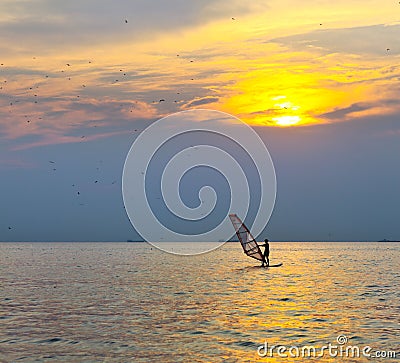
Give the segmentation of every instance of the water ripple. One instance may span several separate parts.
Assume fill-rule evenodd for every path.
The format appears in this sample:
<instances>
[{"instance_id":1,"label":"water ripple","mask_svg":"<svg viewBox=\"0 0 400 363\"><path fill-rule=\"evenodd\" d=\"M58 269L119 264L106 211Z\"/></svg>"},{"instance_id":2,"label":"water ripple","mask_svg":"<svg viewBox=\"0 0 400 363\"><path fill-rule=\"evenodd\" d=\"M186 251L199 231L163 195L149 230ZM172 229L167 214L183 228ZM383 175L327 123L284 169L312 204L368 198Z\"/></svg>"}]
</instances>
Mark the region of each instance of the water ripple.
<instances>
[{"instance_id":1,"label":"water ripple","mask_svg":"<svg viewBox=\"0 0 400 363\"><path fill-rule=\"evenodd\" d=\"M257 347L267 341L271 344L298 345L335 343L338 334L345 334L351 344L371 345L377 349L399 350L400 326L399 285L400 244L326 243L271 243L271 256L273 261L284 261L284 266L274 269L261 269L244 256L238 244L230 243L211 253L188 258L166 254L140 243L98 244L94 243L48 244L21 244L1 243L0 248L0 361L37 362L205 362L257 362ZM318 362L331 362L327 356ZM356 362L368 362L363 357Z\"/></svg>"}]
</instances>

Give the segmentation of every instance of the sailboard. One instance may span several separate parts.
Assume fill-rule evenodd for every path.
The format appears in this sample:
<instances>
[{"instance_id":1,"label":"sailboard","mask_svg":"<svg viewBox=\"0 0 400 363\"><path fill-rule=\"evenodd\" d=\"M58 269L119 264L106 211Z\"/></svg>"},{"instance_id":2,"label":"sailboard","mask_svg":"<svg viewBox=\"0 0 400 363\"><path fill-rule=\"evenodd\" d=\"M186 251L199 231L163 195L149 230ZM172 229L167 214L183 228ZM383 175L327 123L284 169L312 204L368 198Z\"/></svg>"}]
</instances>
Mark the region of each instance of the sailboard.
<instances>
[{"instance_id":1,"label":"sailboard","mask_svg":"<svg viewBox=\"0 0 400 363\"><path fill-rule=\"evenodd\" d=\"M263 262L264 258L263 259L263 254L257 242L247 227L236 214L229 214L229 217L234 227L237 236L240 242L242 247L245 254L250 257L258 260ZM282 262L278 264L266 266L269 267L278 267L282 266Z\"/></svg>"}]
</instances>

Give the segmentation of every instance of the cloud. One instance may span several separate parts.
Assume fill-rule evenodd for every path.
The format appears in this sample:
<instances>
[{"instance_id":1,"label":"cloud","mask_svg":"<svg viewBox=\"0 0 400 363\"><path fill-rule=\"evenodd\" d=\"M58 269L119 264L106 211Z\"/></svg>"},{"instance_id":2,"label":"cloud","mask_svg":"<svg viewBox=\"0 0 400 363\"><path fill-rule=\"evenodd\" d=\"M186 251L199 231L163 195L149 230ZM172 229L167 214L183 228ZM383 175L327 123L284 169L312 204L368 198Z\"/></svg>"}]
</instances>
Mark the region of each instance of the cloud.
<instances>
[{"instance_id":1,"label":"cloud","mask_svg":"<svg viewBox=\"0 0 400 363\"><path fill-rule=\"evenodd\" d=\"M396 115L400 114L400 105L397 100L393 99L383 99L379 100L375 100L374 102L362 102L354 103L348 107L338 108L330 112L319 115L319 117L333 121L347 121L355 119L360 119L367 118L372 116L379 117L383 117L387 115Z\"/></svg>"},{"instance_id":2,"label":"cloud","mask_svg":"<svg viewBox=\"0 0 400 363\"><path fill-rule=\"evenodd\" d=\"M61 135L57 133L49 133L40 138L39 140L30 142L26 142L22 144L18 144L12 147L12 151L18 151L23 150L49 145L57 145L69 143L88 142L117 135L127 134L125 129L120 131L108 132L89 135L84 137L80 136L75 136Z\"/></svg>"},{"instance_id":3,"label":"cloud","mask_svg":"<svg viewBox=\"0 0 400 363\"><path fill-rule=\"evenodd\" d=\"M150 39L154 35L203 25L214 20L224 18L228 19L232 16L248 14L261 6L248 5L236 0L209 0L193 1L179 0L159 1L137 0L118 0L114 1L104 0L67 1L57 0L17 1L3 1L0 7L0 11L3 15L0 19L0 38L3 44L11 38L14 42L18 41L20 46L28 47L46 45L48 51L68 45L90 45L108 42L118 43L122 40L137 40Z\"/></svg>"},{"instance_id":4,"label":"cloud","mask_svg":"<svg viewBox=\"0 0 400 363\"><path fill-rule=\"evenodd\" d=\"M32 162L28 161L21 158L11 157L7 157L7 155L2 155L0 158L0 167L1 169L10 168L32 168L36 165Z\"/></svg>"},{"instance_id":5,"label":"cloud","mask_svg":"<svg viewBox=\"0 0 400 363\"><path fill-rule=\"evenodd\" d=\"M36 146L51 144L81 142L126 132L141 128L157 117L157 111L153 106L138 100L119 100L106 98L78 100L72 97L56 97L42 98L35 111L32 111L31 101L27 98L18 98L20 102L10 106L5 104L4 94L0 99L1 112L0 125L1 138L8 141L9 149L18 150Z\"/></svg>"},{"instance_id":6,"label":"cloud","mask_svg":"<svg viewBox=\"0 0 400 363\"><path fill-rule=\"evenodd\" d=\"M379 24L375 25L349 28L318 30L307 33L271 39L267 41L277 43L299 51L310 50L315 49L320 52L325 53L338 53L387 56L400 54L400 48L398 40L400 37L400 24L388 25Z\"/></svg>"},{"instance_id":7,"label":"cloud","mask_svg":"<svg viewBox=\"0 0 400 363\"><path fill-rule=\"evenodd\" d=\"M372 104L362 103L355 103L348 107L341 108L337 108L333 111L329 112L319 115L321 117L326 118L332 120L342 119L342 120L347 118L350 115L355 112L363 111L369 109L374 106Z\"/></svg>"},{"instance_id":8,"label":"cloud","mask_svg":"<svg viewBox=\"0 0 400 363\"><path fill-rule=\"evenodd\" d=\"M214 103L219 101L219 98L217 97L205 97L203 98L198 98L194 100L191 101L184 106L187 108L192 107Z\"/></svg>"}]
</instances>

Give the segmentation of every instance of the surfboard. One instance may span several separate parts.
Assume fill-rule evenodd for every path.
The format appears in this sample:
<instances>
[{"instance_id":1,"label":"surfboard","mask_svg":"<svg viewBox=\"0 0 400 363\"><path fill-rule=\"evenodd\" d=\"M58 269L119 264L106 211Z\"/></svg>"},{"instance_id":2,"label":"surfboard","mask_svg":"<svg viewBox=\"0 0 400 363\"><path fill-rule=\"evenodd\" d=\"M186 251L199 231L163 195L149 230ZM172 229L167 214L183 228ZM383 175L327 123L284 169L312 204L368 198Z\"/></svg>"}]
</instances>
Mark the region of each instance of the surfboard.
<instances>
[{"instance_id":1,"label":"surfboard","mask_svg":"<svg viewBox=\"0 0 400 363\"><path fill-rule=\"evenodd\" d=\"M271 265L271 264L268 266L265 267L279 267L283 265L282 261L281 263Z\"/></svg>"}]
</instances>

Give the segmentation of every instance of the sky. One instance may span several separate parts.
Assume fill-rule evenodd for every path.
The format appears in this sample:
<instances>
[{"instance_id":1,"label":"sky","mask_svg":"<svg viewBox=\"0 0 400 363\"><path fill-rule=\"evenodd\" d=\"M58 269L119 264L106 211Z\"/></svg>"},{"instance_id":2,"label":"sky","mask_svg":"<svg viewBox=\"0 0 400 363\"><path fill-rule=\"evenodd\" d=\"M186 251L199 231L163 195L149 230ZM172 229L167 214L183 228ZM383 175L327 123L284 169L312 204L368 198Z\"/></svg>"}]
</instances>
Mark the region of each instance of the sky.
<instances>
[{"instance_id":1,"label":"sky","mask_svg":"<svg viewBox=\"0 0 400 363\"><path fill-rule=\"evenodd\" d=\"M271 219L260 237L272 240L320 241L400 239L398 218L400 174L400 86L400 5L398 1L315 0L259 1L249 4L236 0L163 1L159 0L73 0L68 2L56 0L0 0L0 241L120 241L141 239L125 213L121 191L122 171L127 153L140 132L160 118L178 111L202 108L223 111L241 119L256 131L267 147L274 163L277 181L276 203Z\"/></svg>"}]
</instances>

